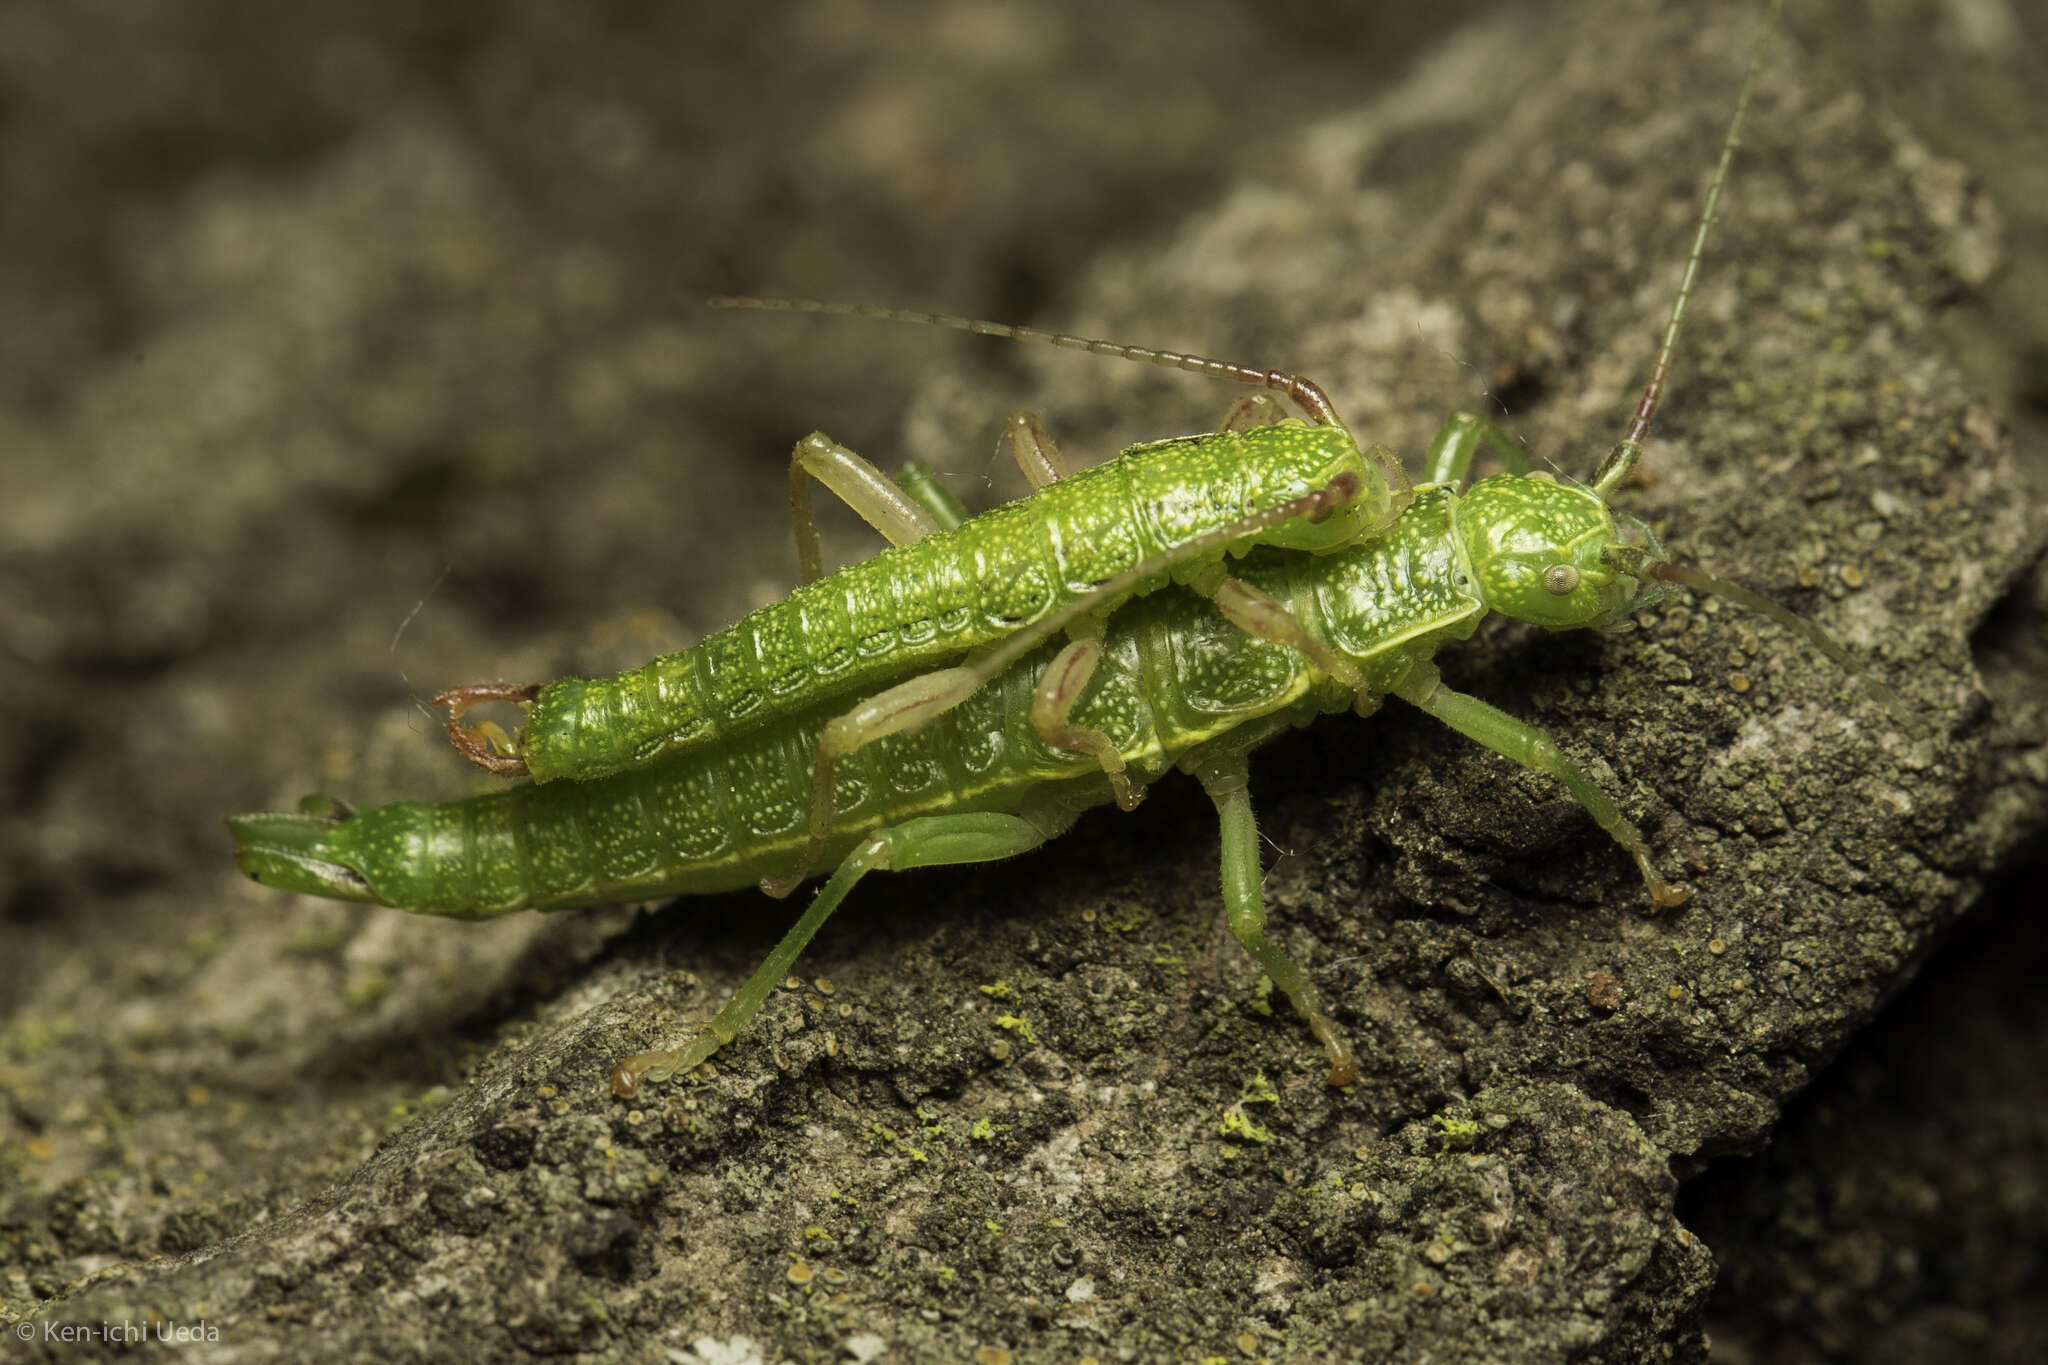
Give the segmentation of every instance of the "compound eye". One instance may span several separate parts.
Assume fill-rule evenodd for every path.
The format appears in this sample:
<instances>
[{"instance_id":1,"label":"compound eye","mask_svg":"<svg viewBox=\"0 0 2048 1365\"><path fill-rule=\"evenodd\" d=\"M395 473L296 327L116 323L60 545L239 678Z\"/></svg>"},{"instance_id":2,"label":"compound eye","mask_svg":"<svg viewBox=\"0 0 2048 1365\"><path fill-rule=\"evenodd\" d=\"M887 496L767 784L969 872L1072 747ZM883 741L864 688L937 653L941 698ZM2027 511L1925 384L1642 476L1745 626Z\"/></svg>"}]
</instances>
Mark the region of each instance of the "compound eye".
<instances>
[{"instance_id":1,"label":"compound eye","mask_svg":"<svg viewBox=\"0 0 2048 1365\"><path fill-rule=\"evenodd\" d=\"M1557 596L1568 596L1575 590L1579 583L1580 576L1576 568L1567 564L1557 564L1548 569L1543 576L1543 585L1546 591Z\"/></svg>"}]
</instances>

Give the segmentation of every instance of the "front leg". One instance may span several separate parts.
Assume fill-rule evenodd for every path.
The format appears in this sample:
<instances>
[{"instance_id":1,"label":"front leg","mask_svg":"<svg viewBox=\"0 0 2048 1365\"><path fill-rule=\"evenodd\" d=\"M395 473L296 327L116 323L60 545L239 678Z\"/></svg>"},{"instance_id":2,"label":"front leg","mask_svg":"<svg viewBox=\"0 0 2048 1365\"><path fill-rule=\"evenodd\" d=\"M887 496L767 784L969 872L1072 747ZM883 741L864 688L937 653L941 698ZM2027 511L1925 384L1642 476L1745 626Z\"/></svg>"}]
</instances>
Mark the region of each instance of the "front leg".
<instances>
[{"instance_id":1,"label":"front leg","mask_svg":"<svg viewBox=\"0 0 2048 1365\"><path fill-rule=\"evenodd\" d=\"M1636 862L1652 899L1661 906L1678 907L1690 899L1690 888L1665 882L1652 863L1647 842L1637 828L1581 768L1566 758L1546 733L1482 701L1444 686L1435 665L1424 663L1412 668L1391 690L1469 738L1535 771L1554 776Z\"/></svg>"},{"instance_id":2,"label":"front leg","mask_svg":"<svg viewBox=\"0 0 2048 1365\"><path fill-rule=\"evenodd\" d=\"M1492 449L1510 473L1526 475L1534 471L1533 463L1517 438L1496 420L1479 414L1459 411L1447 419L1432 441L1425 462L1423 482L1430 484L1461 484L1466 478L1478 450L1482 446Z\"/></svg>"}]
</instances>

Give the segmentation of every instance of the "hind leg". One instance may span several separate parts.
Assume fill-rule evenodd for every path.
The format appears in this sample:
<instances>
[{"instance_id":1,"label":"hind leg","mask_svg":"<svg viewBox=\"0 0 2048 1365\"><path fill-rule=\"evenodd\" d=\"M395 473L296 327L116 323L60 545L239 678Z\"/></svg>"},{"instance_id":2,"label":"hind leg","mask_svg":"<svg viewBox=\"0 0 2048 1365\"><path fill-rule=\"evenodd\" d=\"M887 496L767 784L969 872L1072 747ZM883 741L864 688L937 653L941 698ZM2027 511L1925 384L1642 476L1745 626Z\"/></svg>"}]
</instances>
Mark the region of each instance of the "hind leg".
<instances>
[{"instance_id":1,"label":"hind leg","mask_svg":"<svg viewBox=\"0 0 2048 1365\"><path fill-rule=\"evenodd\" d=\"M797 922L698 1037L679 1049L639 1053L617 1064L609 1074L613 1090L620 1098L633 1099L642 1079L665 1080L678 1071L690 1071L739 1034L790 969L812 938L868 871L996 861L1033 849L1060 830L1019 816L989 813L914 818L870 835L845 858Z\"/></svg>"}]
</instances>

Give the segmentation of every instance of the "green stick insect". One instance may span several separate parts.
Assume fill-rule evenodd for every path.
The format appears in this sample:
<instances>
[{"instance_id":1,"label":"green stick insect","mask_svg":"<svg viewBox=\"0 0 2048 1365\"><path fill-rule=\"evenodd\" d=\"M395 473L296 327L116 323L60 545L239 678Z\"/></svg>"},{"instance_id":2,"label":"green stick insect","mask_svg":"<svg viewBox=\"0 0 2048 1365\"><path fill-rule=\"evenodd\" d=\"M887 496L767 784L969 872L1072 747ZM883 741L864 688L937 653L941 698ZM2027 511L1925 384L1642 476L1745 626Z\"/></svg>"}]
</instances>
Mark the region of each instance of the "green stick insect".
<instances>
[{"instance_id":1,"label":"green stick insect","mask_svg":"<svg viewBox=\"0 0 2048 1365\"><path fill-rule=\"evenodd\" d=\"M1046 630L1015 630L982 659L978 682L908 727L883 727L837 760L828 807L818 800L819 754L845 703L830 695L722 739L580 780L535 783L454 803L401 802L357 813L263 813L230 818L242 870L276 888L465 918L738 888L751 882L830 872L806 912L702 1034L680 1049L638 1054L612 1069L617 1094L695 1067L738 1034L823 923L869 871L1007 859L1065 831L1082 812L1178 768L1196 775L1220 812L1224 903L1234 934L1303 1016L1327 1053L1331 1085L1354 1080L1359 1067L1300 967L1267 939L1246 755L1273 735L1339 709L1368 713L1393 694L1531 769L1554 776L1635 861L1653 900L1676 906L1690 893L1659 874L1641 832L1543 732L1443 683L1431 659L1494 611L1556 630L1608 626L1682 584L1764 611L1854 672L1848 653L1780 606L1671 562L1646 525L1605 505L1641 459L1777 7L1775 3L1740 92L1649 382L1626 431L1587 487L1568 486L1533 468L1515 440L1489 419L1460 413L1432 443L1422 485L1389 527L1318 555L1271 543L1226 566L1223 541L1188 537L1183 559L1155 555L1072 596L1082 607ZM1458 492L1481 445L1493 449L1509 469ZM945 499L913 481L905 495L941 523L952 516ZM1188 583L1130 600L1148 580L1186 564ZM1284 521L1335 510L1322 501L1287 506ZM1212 530L1245 534L1246 520L1224 518ZM1872 693L1903 718L1898 700L1867 680ZM1085 620L1067 646L1050 635Z\"/></svg>"}]
</instances>

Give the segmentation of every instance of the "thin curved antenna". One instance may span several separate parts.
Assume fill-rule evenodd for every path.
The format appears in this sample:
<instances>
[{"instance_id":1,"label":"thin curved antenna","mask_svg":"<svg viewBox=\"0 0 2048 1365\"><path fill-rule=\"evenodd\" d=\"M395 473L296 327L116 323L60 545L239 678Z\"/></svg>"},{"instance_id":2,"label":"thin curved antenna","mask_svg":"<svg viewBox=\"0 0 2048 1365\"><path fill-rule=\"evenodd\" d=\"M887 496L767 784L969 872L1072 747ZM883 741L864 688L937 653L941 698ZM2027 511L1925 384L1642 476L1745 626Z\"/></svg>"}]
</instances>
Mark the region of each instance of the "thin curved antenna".
<instances>
[{"instance_id":1,"label":"thin curved antenna","mask_svg":"<svg viewBox=\"0 0 2048 1365\"><path fill-rule=\"evenodd\" d=\"M706 306L717 309L804 313L865 318L936 327L1043 344L1201 374L1206 377L1247 385L1282 394L1317 424L1344 427L1324 390L1312 380L1294 374L1174 351L1135 346L1032 327L944 314L866 304L848 304L801 298L717 296L706 299Z\"/></svg>"},{"instance_id":2,"label":"thin curved antenna","mask_svg":"<svg viewBox=\"0 0 2048 1365\"><path fill-rule=\"evenodd\" d=\"M1641 576L1685 587L1701 593L1720 597L1764 616L1797 635L1853 679L1910 734L1925 735L1925 727L1895 692L1878 680L1861 660L1815 625L1774 600L1693 567L1666 561L1646 563L1641 567Z\"/></svg>"},{"instance_id":3,"label":"thin curved antenna","mask_svg":"<svg viewBox=\"0 0 2048 1365\"><path fill-rule=\"evenodd\" d=\"M1774 0L1754 43L1752 54L1708 191L1674 304L1649 379L1622 441L1609 453L1595 477L1594 486L1604 499L1632 472L1641 454L1641 443L1661 402L1686 308L1690 301L1726 180L1731 169L1753 90L1782 11L1782 0Z\"/></svg>"}]
</instances>

